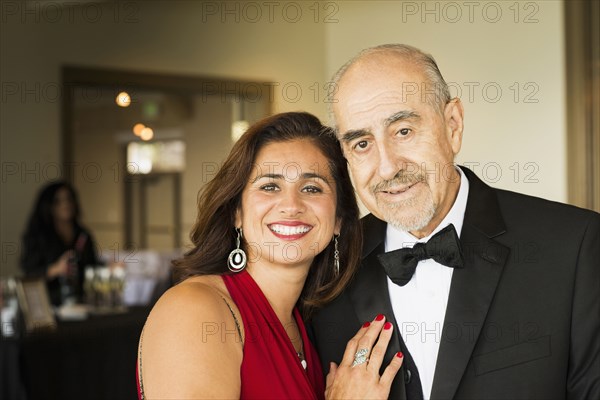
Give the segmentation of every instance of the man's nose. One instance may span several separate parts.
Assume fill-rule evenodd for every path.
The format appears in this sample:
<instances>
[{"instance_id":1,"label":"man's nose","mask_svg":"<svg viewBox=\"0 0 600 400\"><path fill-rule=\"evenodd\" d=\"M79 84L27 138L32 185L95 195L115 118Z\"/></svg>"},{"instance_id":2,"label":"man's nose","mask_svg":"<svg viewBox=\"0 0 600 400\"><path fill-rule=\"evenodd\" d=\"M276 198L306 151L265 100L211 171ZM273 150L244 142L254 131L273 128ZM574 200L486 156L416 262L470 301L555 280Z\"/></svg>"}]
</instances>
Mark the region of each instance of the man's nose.
<instances>
[{"instance_id":1,"label":"man's nose","mask_svg":"<svg viewBox=\"0 0 600 400\"><path fill-rule=\"evenodd\" d=\"M381 178L387 180L394 178L400 169L401 162L400 157L396 154L394 150L389 144L384 142L384 143L379 144L378 149L379 158L378 173Z\"/></svg>"}]
</instances>

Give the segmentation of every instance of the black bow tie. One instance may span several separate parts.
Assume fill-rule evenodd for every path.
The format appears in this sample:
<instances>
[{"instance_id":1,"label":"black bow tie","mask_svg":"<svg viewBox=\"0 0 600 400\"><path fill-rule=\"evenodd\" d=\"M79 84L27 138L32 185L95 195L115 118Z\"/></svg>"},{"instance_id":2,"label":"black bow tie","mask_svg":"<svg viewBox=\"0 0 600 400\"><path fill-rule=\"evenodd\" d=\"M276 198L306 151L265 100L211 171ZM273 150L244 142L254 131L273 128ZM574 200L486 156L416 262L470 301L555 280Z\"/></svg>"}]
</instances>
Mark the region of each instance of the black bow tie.
<instances>
[{"instance_id":1,"label":"black bow tie","mask_svg":"<svg viewBox=\"0 0 600 400\"><path fill-rule=\"evenodd\" d=\"M383 266L387 274L394 283L403 286L410 281L416 269L418 262L427 259L432 259L440 264L453 268L463 268L463 257L458 236L453 224L449 225L431 237L429 241L425 243L417 243L411 248L403 248L378 255L379 261Z\"/></svg>"}]
</instances>

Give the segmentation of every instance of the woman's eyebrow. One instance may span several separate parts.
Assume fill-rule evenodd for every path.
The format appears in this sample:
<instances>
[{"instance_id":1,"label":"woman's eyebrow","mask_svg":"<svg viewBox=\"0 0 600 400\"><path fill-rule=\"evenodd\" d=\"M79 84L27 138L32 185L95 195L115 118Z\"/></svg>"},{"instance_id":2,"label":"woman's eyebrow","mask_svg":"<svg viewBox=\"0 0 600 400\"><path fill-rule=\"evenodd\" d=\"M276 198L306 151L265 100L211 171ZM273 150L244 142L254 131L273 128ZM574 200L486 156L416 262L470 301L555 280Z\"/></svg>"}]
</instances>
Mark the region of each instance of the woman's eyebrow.
<instances>
[{"instance_id":1,"label":"woman's eyebrow","mask_svg":"<svg viewBox=\"0 0 600 400\"><path fill-rule=\"evenodd\" d=\"M319 179L323 181L329 185L330 183L328 179L324 176L317 173L311 172L306 172L308 173L303 173L298 177L303 180L314 179ZM268 173L266 174L262 174L257 176L252 182L253 183L257 182L258 180L266 178L272 180L284 180L286 179L283 174L278 174ZM294 181L298 179L299 178L295 178Z\"/></svg>"}]
</instances>

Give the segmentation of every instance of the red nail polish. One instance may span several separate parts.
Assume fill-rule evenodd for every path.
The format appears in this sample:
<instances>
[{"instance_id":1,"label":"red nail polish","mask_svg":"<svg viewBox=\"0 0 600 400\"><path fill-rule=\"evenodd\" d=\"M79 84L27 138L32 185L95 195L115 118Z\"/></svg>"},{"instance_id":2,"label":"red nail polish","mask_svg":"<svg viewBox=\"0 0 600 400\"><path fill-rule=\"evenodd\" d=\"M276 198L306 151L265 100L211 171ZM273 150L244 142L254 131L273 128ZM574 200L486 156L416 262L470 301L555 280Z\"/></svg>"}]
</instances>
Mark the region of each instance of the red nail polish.
<instances>
[{"instance_id":1,"label":"red nail polish","mask_svg":"<svg viewBox=\"0 0 600 400\"><path fill-rule=\"evenodd\" d=\"M384 325L384 330L388 330L392 328L392 323L388 322L387 321Z\"/></svg>"},{"instance_id":2,"label":"red nail polish","mask_svg":"<svg viewBox=\"0 0 600 400\"><path fill-rule=\"evenodd\" d=\"M380 321L384 319L384 315L383 314L379 314L375 319L376 321Z\"/></svg>"},{"instance_id":3,"label":"red nail polish","mask_svg":"<svg viewBox=\"0 0 600 400\"><path fill-rule=\"evenodd\" d=\"M403 358L403 354L402 352L398 352L397 354L396 352L396 357L401 358Z\"/></svg>"},{"instance_id":4,"label":"red nail polish","mask_svg":"<svg viewBox=\"0 0 600 400\"><path fill-rule=\"evenodd\" d=\"M365 328L369 327L370 326L370 322L365 322L362 327Z\"/></svg>"}]
</instances>

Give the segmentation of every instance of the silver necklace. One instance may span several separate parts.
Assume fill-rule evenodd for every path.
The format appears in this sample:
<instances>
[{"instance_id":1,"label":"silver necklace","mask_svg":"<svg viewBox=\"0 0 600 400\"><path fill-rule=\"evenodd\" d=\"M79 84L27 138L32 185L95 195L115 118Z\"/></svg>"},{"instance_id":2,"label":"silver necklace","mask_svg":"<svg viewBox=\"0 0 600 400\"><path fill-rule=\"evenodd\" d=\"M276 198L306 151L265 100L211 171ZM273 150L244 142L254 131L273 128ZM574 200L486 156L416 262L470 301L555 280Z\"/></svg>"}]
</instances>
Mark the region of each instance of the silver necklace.
<instances>
[{"instance_id":1,"label":"silver necklace","mask_svg":"<svg viewBox=\"0 0 600 400\"><path fill-rule=\"evenodd\" d=\"M302 351L298 352L297 351L297 355L300 360L302 366L306 371L307 367L307 361L305 359L304 355Z\"/></svg>"}]
</instances>

